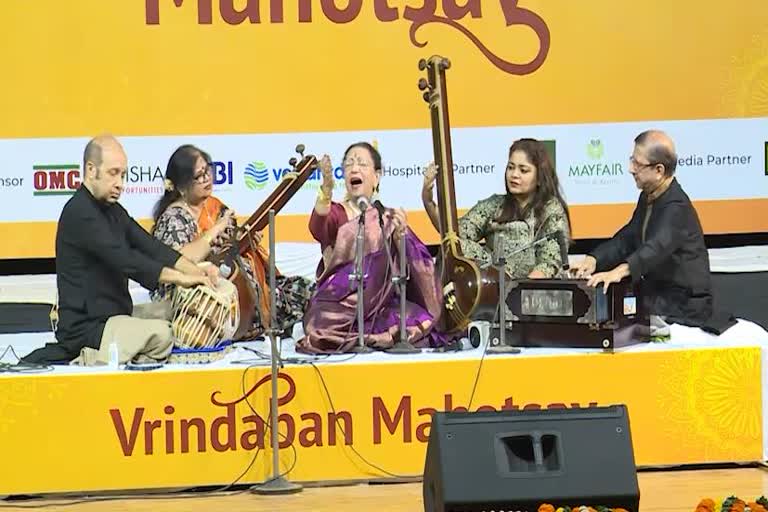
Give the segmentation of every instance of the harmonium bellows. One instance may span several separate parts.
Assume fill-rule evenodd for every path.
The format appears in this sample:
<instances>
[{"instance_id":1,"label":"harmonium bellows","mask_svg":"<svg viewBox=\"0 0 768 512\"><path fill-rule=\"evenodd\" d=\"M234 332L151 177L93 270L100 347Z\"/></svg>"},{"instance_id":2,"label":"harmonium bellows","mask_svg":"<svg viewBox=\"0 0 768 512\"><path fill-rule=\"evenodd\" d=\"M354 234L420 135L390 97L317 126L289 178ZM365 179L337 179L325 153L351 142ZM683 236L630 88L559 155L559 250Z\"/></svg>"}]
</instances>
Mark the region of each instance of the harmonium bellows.
<instances>
[{"instance_id":1,"label":"harmonium bellows","mask_svg":"<svg viewBox=\"0 0 768 512\"><path fill-rule=\"evenodd\" d=\"M586 279L524 279L511 282L506 302L513 318L508 318L507 344L522 347L557 347L614 349L649 341L650 333L649 317L644 307L642 297L627 279L609 286L606 294L601 284L598 288L588 287Z\"/></svg>"}]
</instances>

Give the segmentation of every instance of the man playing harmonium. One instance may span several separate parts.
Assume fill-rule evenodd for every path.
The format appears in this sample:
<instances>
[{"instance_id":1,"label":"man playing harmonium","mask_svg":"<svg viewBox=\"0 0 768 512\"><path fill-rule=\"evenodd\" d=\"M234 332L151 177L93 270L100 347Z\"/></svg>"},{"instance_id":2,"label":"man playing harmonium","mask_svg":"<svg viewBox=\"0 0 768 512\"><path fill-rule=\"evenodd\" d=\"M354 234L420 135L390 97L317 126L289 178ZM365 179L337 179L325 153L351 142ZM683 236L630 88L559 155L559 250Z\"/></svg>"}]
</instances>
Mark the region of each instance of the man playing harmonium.
<instances>
[{"instance_id":1,"label":"man playing harmonium","mask_svg":"<svg viewBox=\"0 0 768 512\"><path fill-rule=\"evenodd\" d=\"M136 361L161 361L167 358L172 348L171 325L162 314L153 317L149 311L134 310L127 279L132 279L151 291L161 283L171 283L185 288L200 284L208 286L217 279L217 270L201 268L151 236L134 220L118 202L123 189L127 165L126 155L120 143L112 136L100 136L90 141L85 148L82 185L65 205L59 219L56 240L56 261L59 323L55 333L58 343L51 343L25 356L24 361L31 363L70 363L90 366L108 363L110 344L117 344L119 362Z\"/></svg>"},{"instance_id":2,"label":"man playing harmonium","mask_svg":"<svg viewBox=\"0 0 768 512\"><path fill-rule=\"evenodd\" d=\"M633 154L630 158L630 171L641 193L630 221L609 240L592 251L572 270L577 277L589 277L588 284L595 287L602 284L606 287L627 277L639 285L650 314L660 317L667 322L701 327L711 318L713 309L713 299L711 291L709 259L702 229L697 213L689 198L674 176L677 160L674 143L666 133L649 129L636 137Z\"/></svg>"}]
</instances>

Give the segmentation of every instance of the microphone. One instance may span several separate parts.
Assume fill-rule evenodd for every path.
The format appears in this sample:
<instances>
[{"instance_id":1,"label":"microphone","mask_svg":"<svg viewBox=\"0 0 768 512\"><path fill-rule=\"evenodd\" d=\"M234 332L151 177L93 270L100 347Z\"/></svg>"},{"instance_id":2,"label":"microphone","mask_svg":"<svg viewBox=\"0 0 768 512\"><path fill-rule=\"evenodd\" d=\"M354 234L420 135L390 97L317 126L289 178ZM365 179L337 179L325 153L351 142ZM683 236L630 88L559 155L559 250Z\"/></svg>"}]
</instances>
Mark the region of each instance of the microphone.
<instances>
[{"instance_id":1,"label":"microphone","mask_svg":"<svg viewBox=\"0 0 768 512\"><path fill-rule=\"evenodd\" d=\"M500 231L495 233L493 246L492 257L493 265L503 266L505 263L502 253L502 249L501 248L503 235Z\"/></svg>"},{"instance_id":2,"label":"microphone","mask_svg":"<svg viewBox=\"0 0 768 512\"><path fill-rule=\"evenodd\" d=\"M370 205L369 201L366 197L361 195L361 196L356 197L354 201L359 210L360 210L359 223L362 227L365 221L365 214L367 209Z\"/></svg>"},{"instance_id":3,"label":"microphone","mask_svg":"<svg viewBox=\"0 0 768 512\"><path fill-rule=\"evenodd\" d=\"M379 224L383 234L384 231L384 221L383 217L385 210L385 208L382 203L378 200L377 200L373 202L373 207L377 210L378 214Z\"/></svg>"},{"instance_id":4,"label":"microphone","mask_svg":"<svg viewBox=\"0 0 768 512\"><path fill-rule=\"evenodd\" d=\"M370 205L370 203L368 199L364 196L358 196L355 200L355 202L356 206L360 209L361 213L364 213Z\"/></svg>"},{"instance_id":5,"label":"microphone","mask_svg":"<svg viewBox=\"0 0 768 512\"><path fill-rule=\"evenodd\" d=\"M539 243L546 240L552 240L559 241L562 234L562 232L558 230L559 231L553 231L540 236L535 239L533 243Z\"/></svg>"}]
</instances>

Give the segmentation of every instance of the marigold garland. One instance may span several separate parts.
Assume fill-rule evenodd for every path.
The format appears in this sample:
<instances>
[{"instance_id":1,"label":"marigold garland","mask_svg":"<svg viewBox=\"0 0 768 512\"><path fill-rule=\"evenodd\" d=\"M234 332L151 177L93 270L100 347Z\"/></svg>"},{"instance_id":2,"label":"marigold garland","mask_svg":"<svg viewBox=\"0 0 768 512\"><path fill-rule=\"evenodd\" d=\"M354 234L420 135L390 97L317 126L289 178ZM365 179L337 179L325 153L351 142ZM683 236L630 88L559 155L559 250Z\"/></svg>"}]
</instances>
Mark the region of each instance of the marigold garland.
<instances>
[{"instance_id":1,"label":"marigold garland","mask_svg":"<svg viewBox=\"0 0 768 512\"><path fill-rule=\"evenodd\" d=\"M611 508L604 506L597 506L593 507L587 506L576 506L572 507L568 506L555 508L552 504L544 503L539 506L538 512L628 512L627 510L620 508Z\"/></svg>"},{"instance_id":2,"label":"marigold garland","mask_svg":"<svg viewBox=\"0 0 768 512\"><path fill-rule=\"evenodd\" d=\"M746 502L735 496L729 496L720 503L716 502L710 498L702 499L696 507L695 512L768 512L768 500L765 496L761 496L757 500L750 502Z\"/></svg>"},{"instance_id":3,"label":"marigold garland","mask_svg":"<svg viewBox=\"0 0 768 512\"><path fill-rule=\"evenodd\" d=\"M768 498L761 496L754 501L746 502L735 496L729 496L728 498L717 502L709 498L702 499L697 506L694 512L768 512ZM571 507L568 506L555 508L552 504L544 503L539 506L538 512L629 512L624 509L620 508L613 509L605 506L595 506L593 507L584 505Z\"/></svg>"}]
</instances>

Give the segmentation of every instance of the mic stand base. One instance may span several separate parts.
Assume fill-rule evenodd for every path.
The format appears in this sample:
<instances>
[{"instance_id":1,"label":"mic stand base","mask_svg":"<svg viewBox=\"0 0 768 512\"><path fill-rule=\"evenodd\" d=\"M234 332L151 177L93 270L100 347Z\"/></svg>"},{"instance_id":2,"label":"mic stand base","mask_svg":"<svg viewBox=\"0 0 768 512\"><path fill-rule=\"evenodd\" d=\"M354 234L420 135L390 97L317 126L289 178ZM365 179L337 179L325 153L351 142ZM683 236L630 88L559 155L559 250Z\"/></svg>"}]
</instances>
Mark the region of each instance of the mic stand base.
<instances>
[{"instance_id":1,"label":"mic stand base","mask_svg":"<svg viewBox=\"0 0 768 512\"><path fill-rule=\"evenodd\" d=\"M521 349L514 347L506 345L497 345L499 346L489 347L486 352L488 354L517 354L521 353Z\"/></svg>"},{"instance_id":2,"label":"mic stand base","mask_svg":"<svg viewBox=\"0 0 768 512\"><path fill-rule=\"evenodd\" d=\"M385 350L385 352L393 354L404 354L421 353L421 350L406 342L399 341L394 345L390 348Z\"/></svg>"},{"instance_id":3,"label":"mic stand base","mask_svg":"<svg viewBox=\"0 0 768 512\"><path fill-rule=\"evenodd\" d=\"M502 339L501 334L501 326L496 323L492 323L490 332L488 334L488 349L484 352L487 354L518 354L523 351L506 343L509 338L509 333L510 329L508 326L504 333L504 343L501 343ZM495 345L490 341L495 339L498 340L499 345Z\"/></svg>"},{"instance_id":4,"label":"mic stand base","mask_svg":"<svg viewBox=\"0 0 768 512\"><path fill-rule=\"evenodd\" d=\"M374 352L374 350L366 345L361 345L357 344L348 352L352 353L365 354Z\"/></svg>"},{"instance_id":5,"label":"mic stand base","mask_svg":"<svg viewBox=\"0 0 768 512\"><path fill-rule=\"evenodd\" d=\"M399 266L399 273L392 278L391 281L398 291L400 303L399 314L399 331L398 335L399 339L393 346L384 351L392 354L406 354L421 353L421 350L413 346L409 343L407 338L406 319L407 304L406 303L407 283L410 277L407 264L406 243L404 234L399 240L399 248L398 252Z\"/></svg>"},{"instance_id":6,"label":"mic stand base","mask_svg":"<svg viewBox=\"0 0 768 512\"><path fill-rule=\"evenodd\" d=\"M278 495L293 494L301 492L304 489L302 485L289 481L280 476L279 477L271 479L261 484L255 485L250 488L250 492L254 494L265 495Z\"/></svg>"},{"instance_id":7,"label":"mic stand base","mask_svg":"<svg viewBox=\"0 0 768 512\"><path fill-rule=\"evenodd\" d=\"M509 339L509 328L506 329L504 338L500 337L501 329L500 324L494 323L491 327L489 334L489 345L486 351L487 354L517 354L521 353L521 349L507 344L506 340ZM500 344L494 345L490 342L496 338ZM502 339L505 340L503 344L501 343Z\"/></svg>"}]
</instances>

